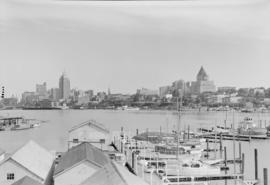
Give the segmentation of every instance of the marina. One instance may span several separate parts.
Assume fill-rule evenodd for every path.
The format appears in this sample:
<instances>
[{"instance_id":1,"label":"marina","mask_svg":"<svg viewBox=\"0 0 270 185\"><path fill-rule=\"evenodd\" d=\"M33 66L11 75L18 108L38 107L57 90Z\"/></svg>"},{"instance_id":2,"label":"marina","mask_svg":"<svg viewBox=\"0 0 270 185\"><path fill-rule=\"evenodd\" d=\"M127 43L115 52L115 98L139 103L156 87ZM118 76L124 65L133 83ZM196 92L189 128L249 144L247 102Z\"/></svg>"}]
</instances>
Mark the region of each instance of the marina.
<instances>
[{"instance_id":1,"label":"marina","mask_svg":"<svg viewBox=\"0 0 270 185\"><path fill-rule=\"evenodd\" d=\"M197 132L193 129L185 130L179 138L178 150L175 142L176 136L173 132L169 133L163 131L167 131L166 127L162 129L159 127L158 132L153 129L147 129L143 132L139 131L143 129L134 129L133 134L128 130L121 126L113 130L111 139L117 152L108 152L111 157L122 161L122 164L126 164L128 170L142 178L144 177L146 182L150 184L162 184L166 185L171 184L183 184L192 183L199 184L212 183L223 184L226 180L229 183L235 180L239 183L243 181L257 182L255 178L247 178L247 174L254 174L254 166L248 163L242 164L246 161L249 154L245 152L249 147L243 142L236 137L232 138L233 140L226 140L223 133L220 139L217 134L213 135L212 143L210 139L197 137ZM138 117L148 115L146 112L128 112L100 111L92 111L80 110L81 114L93 113L102 115L106 114L113 115L125 114ZM51 125L52 120L36 130L30 132L37 132ZM236 155L232 153L231 144L235 141L237 145ZM157 113L155 114L149 114L154 116L164 117L164 114ZM261 142L257 139L251 139L248 143ZM57 114L61 112L49 111L47 113ZM69 110L64 114L70 114L73 112ZM46 120L39 116L39 120ZM234 174L234 165L237 170ZM176 118L173 113L171 118ZM262 142L269 141L263 139ZM58 128L66 128L62 126ZM69 130L73 127L69 126ZM210 170L202 170L205 168ZM220 145L220 140L223 143ZM245 155L243 160L243 153Z\"/></svg>"}]
</instances>

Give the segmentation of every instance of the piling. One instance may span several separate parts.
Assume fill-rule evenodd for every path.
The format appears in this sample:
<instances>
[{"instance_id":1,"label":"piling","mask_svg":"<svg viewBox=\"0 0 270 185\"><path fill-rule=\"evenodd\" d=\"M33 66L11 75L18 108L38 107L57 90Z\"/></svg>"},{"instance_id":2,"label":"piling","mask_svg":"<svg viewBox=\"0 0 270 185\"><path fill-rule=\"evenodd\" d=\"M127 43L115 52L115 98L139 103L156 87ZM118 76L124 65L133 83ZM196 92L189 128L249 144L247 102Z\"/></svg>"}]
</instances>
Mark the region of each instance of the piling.
<instances>
[{"instance_id":1,"label":"piling","mask_svg":"<svg viewBox=\"0 0 270 185\"><path fill-rule=\"evenodd\" d=\"M254 153L255 167L255 179L258 180L258 156L257 149L254 149Z\"/></svg>"},{"instance_id":2,"label":"piling","mask_svg":"<svg viewBox=\"0 0 270 185\"><path fill-rule=\"evenodd\" d=\"M227 167L227 148L225 146L224 149L224 161L225 167L226 167ZM227 169L228 168L226 168L225 169L225 174L227 174Z\"/></svg>"},{"instance_id":3,"label":"piling","mask_svg":"<svg viewBox=\"0 0 270 185\"><path fill-rule=\"evenodd\" d=\"M222 138L223 140L222 135L222 133L220 133L220 156L222 159L222 147L223 149L222 143Z\"/></svg>"},{"instance_id":4,"label":"piling","mask_svg":"<svg viewBox=\"0 0 270 185\"><path fill-rule=\"evenodd\" d=\"M209 157L209 139L206 139L207 145L207 149L206 147L207 153L207 160Z\"/></svg>"},{"instance_id":5,"label":"piling","mask_svg":"<svg viewBox=\"0 0 270 185\"><path fill-rule=\"evenodd\" d=\"M241 148L241 142L239 140L239 159L241 160L242 151Z\"/></svg>"},{"instance_id":6,"label":"piling","mask_svg":"<svg viewBox=\"0 0 270 185\"><path fill-rule=\"evenodd\" d=\"M139 133L139 130L137 128L136 130L136 134L138 137Z\"/></svg>"},{"instance_id":7,"label":"piling","mask_svg":"<svg viewBox=\"0 0 270 185\"><path fill-rule=\"evenodd\" d=\"M146 131L147 135L147 145L149 141L149 129L147 127Z\"/></svg>"},{"instance_id":8,"label":"piling","mask_svg":"<svg viewBox=\"0 0 270 185\"><path fill-rule=\"evenodd\" d=\"M188 125L188 141L190 138L190 125Z\"/></svg>"},{"instance_id":9,"label":"piling","mask_svg":"<svg viewBox=\"0 0 270 185\"><path fill-rule=\"evenodd\" d=\"M245 156L243 152L242 157L241 169L241 173L244 174L245 160ZM244 175L243 178L244 180Z\"/></svg>"},{"instance_id":10,"label":"piling","mask_svg":"<svg viewBox=\"0 0 270 185\"><path fill-rule=\"evenodd\" d=\"M263 170L264 184L264 185L268 185L268 172L267 168L264 168Z\"/></svg>"},{"instance_id":11,"label":"piling","mask_svg":"<svg viewBox=\"0 0 270 185\"><path fill-rule=\"evenodd\" d=\"M220 142L220 150L221 152L223 147L222 146L222 141L223 137L222 139L222 133L220 133L220 139L219 137L220 141L219 144Z\"/></svg>"},{"instance_id":12,"label":"piling","mask_svg":"<svg viewBox=\"0 0 270 185\"><path fill-rule=\"evenodd\" d=\"M228 148L224 147L224 158L225 170L225 174L227 174L227 149ZM227 180L225 180L225 185L227 185Z\"/></svg>"}]
</instances>

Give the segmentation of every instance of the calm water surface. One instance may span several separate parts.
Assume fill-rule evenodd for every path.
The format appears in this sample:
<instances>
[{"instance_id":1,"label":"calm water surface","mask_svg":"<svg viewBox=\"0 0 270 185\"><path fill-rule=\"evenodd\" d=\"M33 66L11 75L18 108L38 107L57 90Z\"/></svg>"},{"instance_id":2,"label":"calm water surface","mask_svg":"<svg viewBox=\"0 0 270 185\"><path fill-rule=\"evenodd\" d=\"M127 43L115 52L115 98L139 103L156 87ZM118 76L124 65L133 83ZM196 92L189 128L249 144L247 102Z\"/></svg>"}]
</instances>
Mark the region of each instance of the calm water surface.
<instances>
[{"instance_id":1,"label":"calm water surface","mask_svg":"<svg viewBox=\"0 0 270 185\"><path fill-rule=\"evenodd\" d=\"M50 150L55 151L65 151L67 147L68 130L73 126L87 120L94 119L108 127L112 131L119 131L122 125L125 130L135 134L137 127L141 133L142 132L149 128L149 130L160 130L160 126L163 131L169 131L176 127L177 119L177 115L174 113L166 111L136 111L132 112L126 111L100 110L26 110L10 110L6 111L0 111L0 116L24 116L27 118L33 118L48 121L37 128L23 131L12 131L0 132L0 148L2 148L8 152L12 152L17 148L29 140L33 140ZM267 167L270 171L270 140L262 141L242 142L242 152L245 153L245 179L254 179L254 148L258 148L259 168L259 174L261 178L263 169ZM183 113L180 125L182 129L187 128L188 124L194 130L199 127L210 128L216 124L219 125L224 125L224 121L226 117L226 112L186 112L188 113ZM270 113L256 113L252 114L227 112L227 124L228 126L232 124L234 119L235 126L246 116L252 117L255 122L259 123L259 120L262 120L262 125L269 124L270 118ZM226 142L224 143L228 148L228 158L232 158L233 154L233 146L232 142ZM236 156L238 156L238 143L236 143Z\"/></svg>"}]
</instances>

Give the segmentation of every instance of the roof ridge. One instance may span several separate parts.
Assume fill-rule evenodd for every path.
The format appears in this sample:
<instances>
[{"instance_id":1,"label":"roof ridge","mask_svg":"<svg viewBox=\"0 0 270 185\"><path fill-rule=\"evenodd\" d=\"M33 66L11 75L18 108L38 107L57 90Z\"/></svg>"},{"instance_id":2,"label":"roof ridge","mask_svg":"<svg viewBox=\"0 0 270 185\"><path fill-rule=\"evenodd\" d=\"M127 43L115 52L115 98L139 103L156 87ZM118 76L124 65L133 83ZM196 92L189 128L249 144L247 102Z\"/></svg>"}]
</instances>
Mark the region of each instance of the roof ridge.
<instances>
[{"instance_id":1,"label":"roof ridge","mask_svg":"<svg viewBox=\"0 0 270 185\"><path fill-rule=\"evenodd\" d=\"M86 121L85 121L79 124L73 126L68 132L70 132L78 128L81 128L79 127L89 124L87 125L92 125L104 131L109 132L109 129L106 127L101 123L100 123L93 119L91 119Z\"/></svg>"}]
</instances>

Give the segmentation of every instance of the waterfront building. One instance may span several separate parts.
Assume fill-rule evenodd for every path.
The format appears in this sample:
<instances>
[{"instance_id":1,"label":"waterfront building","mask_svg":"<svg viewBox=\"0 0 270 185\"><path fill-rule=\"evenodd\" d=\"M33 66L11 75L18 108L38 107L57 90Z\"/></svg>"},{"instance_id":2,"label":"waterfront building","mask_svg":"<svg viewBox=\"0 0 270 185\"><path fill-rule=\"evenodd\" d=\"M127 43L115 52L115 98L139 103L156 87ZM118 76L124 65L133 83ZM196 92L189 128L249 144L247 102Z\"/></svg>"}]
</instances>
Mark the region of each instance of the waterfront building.
<instances>
[{"instance_id":1,"label":"waterfront building","mask_svg":"<svg viewBox=\"0 0 270 185\"><path fill-rule=\"evenodd\" d=\"M40 96L46 96L47 94L47 89L46 82L42 83L44 84L36 84L36 94Z\"/></svg>"},{"instance_id":2,"label":"waterfront building","mask_svg":"<svg viewBox=\"0 0 270 185\"><path fill-rule=\"evenodd\" d=\"M87 90L86 92L85 90L85 95L86 95L91 99L94 95L94 91L92 90Z\"/></svg>"},{"instance_id":3,"label":"waterfront building","mask_svg":"<svg viewBox=\"0 0 270 185\"><path fill-rule=\"evenodd\" d=\"M81 105L88 104L90 101L90 97L86 95L85 96L81 96L77 98L77 105Z\"/></svg>"},{"instance_id":4,"label":"waterfront building","mask_svg":"<svg viewBox=\"0 0 270 185\"><path fill-rule=\"evenodd\" d=\"M111 142L110 137L110 133L108 129L103 125L93 120L91 120L82 123L73 127L69 130L69 148L70 148L83 142L88 142L92 144L94 146L100 149L106 150Z\"/></svg>"},{"instance_id":5,"label":"waterfront building","mask_svg":"<svg viewBox=\"0 0 270 185\"><path fill-rule=\"evenodd\" d=\"M191 84L191 92L194 94L200 94L206 92L215 92L216 90L216 86L215 88L214 82L209 80L209 77L205 71L203 67L201 67L197 75L197 80Z\"/></svg>"},{"instance_id":6,"label":"waterfront building","mask_svg":"<svg viewBox=\"0 0 270 185\"><path fill-rule=\"evenodd\" d=\"M108 155L99 150L99 149L88 143L82 143L67 151L60 159L54 173L54 185L65 185L69 184L76 185L145 185L149 184L142 179L129 172L125 167L110 159Z\"/></svg>"},{"instance_id":7,"label":"waterfront building","mask_svg":"<svg viewBox=\"0 0 270 185\"><path fill-rule=\"evenodd\" d=\"M18 99L14 97L9 97L11 98L4 98L0 101L1 103L2 104L7 107L11 106L12 108L12 106L16 106L18 102Z\"/></svg>"},{"instance_id":8,"label":"waterfront building","mask_svg":"<svg viewBox=\"0 0 270 185\"><path fill-rule=\"evenodd\" d=\"M38 101L35 106L37 107L44 108L51 108L52 106L52 100L48 99L43 99L39 101Z\"/></svg>"},{"instance_id":9,"label":"waterfront building","mask_svg":"<svg viewBox=\"0 0 270 185\"><path fill-rule=\"evenodd\" d=\"M141 178L131 173L123 166L113 161L111 161L111 162L107 164L90 177L87 179L82 183L79 185L150 185L147 183Z\"/></svg>"},{"instance_id":10,"label":"waterfront building","mask_svg":"<svg viewBox=\"0 0 270 185\"><path fill-rule=\"evenodd\" d=\"M142 89L138 89L137 92L138 95L147 96L149 96L158 95L158 91L157 90L153 90L145 88L140 88Z\"/></svg>"},{"instance_id":11,"label":"waterfront building","mask_svg":"<svg viewBox=\"0 0 270 185\"><path fill-rule=\"evenodd\" d=\"M166 95L171 93L171 86L163 86L159 88L159 97L162 98L166 96Z\"/></svg>"},{"instance_id":12,"label":"waterfront building","mask_svg":"<svg viewBox=\"0 0 270 185\"><path fill-rule=\"evenodd\" d=\"M238 96L245 97L249 96L249 93L251 89L249 88L239 88L238 91Z\"/></svg>"},{"instance_id":13,"label":"waterfront building","mask_svg":"<svg viewBox=\"0 0 270 185\"><path fill-rule=\"evenodd\" d=\"M207 103L212 104L218 104L227 103L225 102L229 100L225 99L230 96L228 96L223 94L219 94L217 95L210 95L207 99Z\"/></svg>"},{"instance_id":14,"label":"waterfront building","mask_svg":"<svg viewBox=\"0 0 270 185\"><path fill-rule=\"evenodd\" d=\"M52 88L50 91L50 98L54 101L58 101L60 98L60 89L58 88Z\"/></svg>"},{"instance_id":15,"label":"waterfront building","mask_svg":"<svg viewBox=\"0 0 270 185\"><path fill-rule=\"evenodd\" d=\"M59 161L59 162L55 169L53 179L54 177L54 185L65 185L70 184L75 185L79 185L93 175L99 170L109 163L110 158L103 153L103 152L96 148L92 145L88 143L82 143L78 145L73 147L63 154Z\"/></svg>"},{"instance_id":16,"label":"waterfront building","mask_svg":"<svg viewBox=\"0 0 270 185\"><path fill-rule=\"evenodd\" d=\"M70 93L70 81L68 77L67 77L65 73L63 73L60 78L59 81L59 89L60 99L67 100L68 100Z\"/></svg>"},{"instance_id":17,"label":"waterfront building","mask_svg":"<svg viewBox=\"0 0 270 185\"><path fill-rule=\"evenodd\" d=\"M105 100L106 96L107 96L105 92L98 92L97 95L97 101L100 102L104 100Z\"/></svg>"},{"instance_id":18,"label":"waterfront building","mask_svg":"<svg viewBox=\"0 0 270 185\"><path fill-rule=\"evenodd\" d=\"M41 183L33 179L28 176L26 176L22 178L12 184L13 185L43 185Z\"/></svg>"},{"instance_id":19,"label":"waterfront building","mask_svg":"<svg viewBox=\"0 0 270 185\"><path fill-rule=\"evenodd\" d=\"M238 96L232 96L231 98L230 96L230 101L229 102L233 104L237 104L240 103L243 98Z\"/></svg>"},{"instance_id":20,"label":"waterfront building","mask_svg":"<svg viewBox=\"0 0 270 185\"><path fill-rule=\"evenodd\" d=\"M28 176L34 180L44 185L49 185L51 184L54 160L54 156L49 152L34 142L30 141L20 148L14 153L4 159L0 164L0 185L11 185L15 182L26 176Z\"/></svg>"},{"instance_id":21,"label":"waterfront building","mask_svg":"<svg viewBox=\"0 0 270 185\"><path fill-rule=\"evenodd\" d=\"M131 97L131 95L123 94L119 94L121 93L117 94L110 94L110 96L108 98L109 100L114 101L128 101Z\"/></svg>"},{"instance_id":22,"label":"waterfront building","mask_svg":"<svg viewBox=\"0 0 270 185\"><path fill-rule=\"evenodd\" d=\"M178 81L174 81L172 84L172 91L173 95L177 97L181 95L183 95L181 96L185 95L185 92L187 88L186 89L186 84L184 80L176 80Z\"/></svg>"},{"instance_id":23,"label":"waterfront building","mask_svg":"<svg viewBox=\"0 0 270 185\"><path fill-rule=\"evenodd\" d=\"M236 88L236 87L225 86L223 87L218 87L217 93L218 92L219 93L223 93L228 94L235 93L237 91Z\"/></svg>"},{"instance_id":24,"label":"waterfront building","mask_svg":"<svg viewBox=\"0 0 270 185\"><path fill-rule=\"evenodd\" d=\"M30 105L30 106L35 104L38 100L39 97L37 96L35 92L24 92L22 95L21 103L24 105Z\"/></svg>"},{"instance_id":25,"label":"waterfront building","mask_svg":"<svg viewBox=\"0 0 270 185\"><path fill-rule=\"evenodd\" d=\"M84 91L80 90L76 91L74 94L74 96L72 96L74 101L78 103L76 104L79 105L88 104L93 96L93 90Z\"/></svg>"},{"instance_id":26,"label":"waterfront building","mask_svg":"<svg viewBox=\"0 0 270 185\"><path fill-rule=\"evenodd\" d=\"M265 90L262 86L261 88L254 88L253 91L254 95L257 96L264 96L265 94Z\"/></svg>"}]
</instances>

